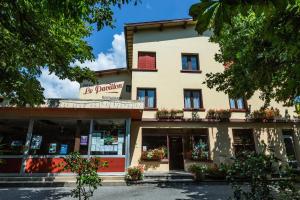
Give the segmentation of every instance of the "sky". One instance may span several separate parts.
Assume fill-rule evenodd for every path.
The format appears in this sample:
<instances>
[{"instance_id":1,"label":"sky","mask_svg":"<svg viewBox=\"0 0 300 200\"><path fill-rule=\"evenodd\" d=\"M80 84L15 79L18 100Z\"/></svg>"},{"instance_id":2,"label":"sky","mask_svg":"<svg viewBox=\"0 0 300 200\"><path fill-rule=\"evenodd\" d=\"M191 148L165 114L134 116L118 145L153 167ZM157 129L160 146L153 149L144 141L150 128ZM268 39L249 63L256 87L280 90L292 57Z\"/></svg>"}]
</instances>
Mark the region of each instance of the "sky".
<instances>
[{"instance_id":1,"label":"sky","mask_svg":"<svg viewBox=\"0 0 300 200\"><path fill-rule=\"evenodd\" d=\"M121 9L117 7L113 8L115 21L114 28L106 27L99 31L93 31L92 35L86 39L93 48L93 53L95 56L95 61L91 62L89 61L79 65L88 67L92 70L96 71L116 68L121 67L126 67L125 43L124 36L124 24L127 23L152 21L173 19L188 18L189 7L193 4L199 2L199 0L140 0L137 5L130 3L126 5L123 5ZM46 98L79 98L79 83L68 80L61 80L53 74L49 75L49 71L47 69L43 69L42 73L39 79L45 90L44 94Z\"/></svg>"}]
</instances>

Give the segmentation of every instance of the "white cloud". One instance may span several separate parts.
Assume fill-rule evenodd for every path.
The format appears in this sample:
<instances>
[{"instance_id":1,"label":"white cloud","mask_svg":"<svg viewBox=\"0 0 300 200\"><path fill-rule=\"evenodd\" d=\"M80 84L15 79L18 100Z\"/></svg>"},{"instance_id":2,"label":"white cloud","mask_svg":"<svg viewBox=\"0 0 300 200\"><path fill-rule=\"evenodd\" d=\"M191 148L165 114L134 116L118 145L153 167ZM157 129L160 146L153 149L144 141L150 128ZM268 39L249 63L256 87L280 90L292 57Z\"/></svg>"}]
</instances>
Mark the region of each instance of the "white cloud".
<instances>
[{"instance_id":1,"label":"white cloud","mask_svg":"<svg viewBox=\"0 0 300 200\"><path fill-rule=\"evenodd\" d=\"M101 52L93 62L88 61L84 63L81 63L78 62L74 63L82 67L87 67L91 69L92 70L97 71L109 69L126 67L125 44L124 31L120 34L116 34L113 36L114 38L112 42L112 48L107 51L109 52L105 53Z\"/></svg>"},{"instance_id":2,"label":"white cloud","mask_svg":"<svg viewBox=\"0 0 300 200\"><path fill-rule=\"evenodd\" d=\"M82 67L87 67L94 71L97 71L109 69L124 67L126 66L125 45L124 33L119 34L115 34L112 43L112 48L106 53L100 52L94 62L87 61L84 63L75 62L77 63L74 63ZM43 88L45 89L44 94L46 98L79 98L79 83L71 81L67 79L63 80L59 79L55 74L49 74L49 69L43 69L41 75L39 79Z\"/></svg>"},{"instance_id":3,"label":"white cloud","mask_svg":"<svg viewBox=\"0 0 300 200\"><path fill-rule=\"evenodd\" d=\"M79 83L77 82L71 81L68 79L62 80L58 78L55 74L49 74L49 70L47 69L43 69L41 75L39 79L43 88L45 89L44 94L45 98L78 98L79 96Z\"/></svg>"}]
</instances>

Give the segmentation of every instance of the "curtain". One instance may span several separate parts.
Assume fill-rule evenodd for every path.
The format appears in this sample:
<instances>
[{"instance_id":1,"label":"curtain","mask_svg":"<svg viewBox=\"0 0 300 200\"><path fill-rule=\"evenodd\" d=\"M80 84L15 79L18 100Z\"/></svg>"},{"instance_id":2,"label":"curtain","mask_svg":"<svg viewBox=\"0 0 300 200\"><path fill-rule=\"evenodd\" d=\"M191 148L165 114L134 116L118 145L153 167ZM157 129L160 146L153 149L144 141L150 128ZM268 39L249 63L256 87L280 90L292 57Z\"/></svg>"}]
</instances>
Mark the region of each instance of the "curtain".
<instances>
[{"instance_id":1,"label":"curtain","mask_svg":"<svg viewBox=\"0 0 300 200\"><path fill-rule=\"evenodd\" d=\"M186 109L190 109L191 107L191 92L187 91L185 91L184 94L184 101L185 107Z\"/></svg>"},{"instance_id":2,"label":"curtain","mask_svg":"<svg viewBox=\"0 0 300 200\"><path fill-rule=\"evenodd\" d=\"M193 104L194 108L193 106L194 109L199 109L200 107L200 93L198 91L194 91L193 94Z\"/></svg>"}]
</instances>

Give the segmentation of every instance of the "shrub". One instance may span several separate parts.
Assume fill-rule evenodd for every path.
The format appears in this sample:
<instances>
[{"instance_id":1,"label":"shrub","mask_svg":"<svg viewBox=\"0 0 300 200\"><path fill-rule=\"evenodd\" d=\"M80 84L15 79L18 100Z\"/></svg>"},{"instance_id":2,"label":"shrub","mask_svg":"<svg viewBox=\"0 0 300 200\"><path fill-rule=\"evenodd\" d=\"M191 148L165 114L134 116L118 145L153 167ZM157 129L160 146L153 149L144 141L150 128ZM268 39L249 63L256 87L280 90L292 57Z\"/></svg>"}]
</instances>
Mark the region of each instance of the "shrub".
<instances>
[{"instance_id":1,"label":"shrub","mask_svg":"<svg viewBox=\"0 0 300 200\"><path fill-rule=\"evenodd\" d=\"M108 166L105 162L101 164L99 160L96 158L87 159L82 157L78 152L74 152L67 156L64 160L66 164L62 166L64 170L69 170L72 172L76 174L76 188L72 190L71 191L71 196L80 200L82 199L87 200L91 197L92 197L94 192L97 188L97 187L101 185L101 179L97 173L99 166Z\"/></svg>"},{"instance_id":2,"label":"shrub","mask_svg":"<svg viewBox=\"0 0 300 200\"><path fill-rule=\"evenodd\" d=\"M299 199L299 196L297 196L295 188L291 180L292 176L284 167L279 167L278 159L275 157L272 151L270 155L266 155L263 153L256 153L245 151L240 154L240 156L234 159L234 162L228 171L227 176L228 181L230 182L234 190L234 199L245 199L254 200L277 199L274 191L278 191L281 197L283 194L287 197L284 199ZM282 179L276 180L271 178L274 173L280 174ZM247 187L242 183L247 183Z\"/></svg>"},{"instance_id":3,"label":"shrub","mask_svg":"<svg viewBox=\"0 0 300 200\"><path fill-rule=\"evenodd\" d=\"M215 164L212 164L214 165L208 167L207 170L207 175L209 178L216 179L226 179L228 168L230 166L223 164L222 164L219 166Z\"/></svg>"},{"instance_id":4,"label":"shrub","mask_svg":"<svg viewBox=\"0 0 300 200\"><path fill-rule=\"evenodd\" d=\"M135 181L142 180L143 178L144 169L142 165L138 165L138 166L129 167L127 170L127 175L126 173L125 179L131 181Z\"/></svg>"},{"instance_id":5,"label":"shrub","mask_svg":"<svg viewBox=\"0 0 300 200\"><path fill-rule=\"evenodd\" d=\"M195 175L195 179L198 181L202 180L204 179L207 168L205 165L195 164L191 164L193 165L189 166L188 171L189 171Z\"/></svg>"}]
</instances>

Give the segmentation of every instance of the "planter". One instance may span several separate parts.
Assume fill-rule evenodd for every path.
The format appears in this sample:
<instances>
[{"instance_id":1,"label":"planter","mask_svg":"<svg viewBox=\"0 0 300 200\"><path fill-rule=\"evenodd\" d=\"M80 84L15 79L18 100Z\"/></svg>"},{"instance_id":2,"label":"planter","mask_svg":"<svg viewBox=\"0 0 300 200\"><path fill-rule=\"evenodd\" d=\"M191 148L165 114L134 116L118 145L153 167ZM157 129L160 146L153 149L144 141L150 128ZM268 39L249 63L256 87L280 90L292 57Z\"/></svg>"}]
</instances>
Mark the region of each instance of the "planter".
<instances>
[{"instance_id":1,"label":"planter","mask_svg":"<svg viewBox=\"0 0 300 200\"><path fill-rule=\"evenodd\" d=\"M174 119L183 119L184 115L183 111L182 113L177 113L174 115Z\"/></svg>"},{"instance_id":2,"label":"planter","mask_svg":"<svg viewBox=\"0 0 300 200\"><path fill-rule=\"evenodd\" d=\"M205 174L203 173L194 173L193 176L194 176L194 180L198 182L201 181L203 181L205 178Z\"/></svg>"}]
</instances>

